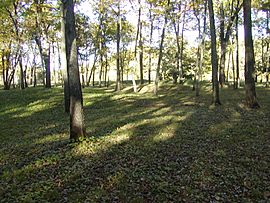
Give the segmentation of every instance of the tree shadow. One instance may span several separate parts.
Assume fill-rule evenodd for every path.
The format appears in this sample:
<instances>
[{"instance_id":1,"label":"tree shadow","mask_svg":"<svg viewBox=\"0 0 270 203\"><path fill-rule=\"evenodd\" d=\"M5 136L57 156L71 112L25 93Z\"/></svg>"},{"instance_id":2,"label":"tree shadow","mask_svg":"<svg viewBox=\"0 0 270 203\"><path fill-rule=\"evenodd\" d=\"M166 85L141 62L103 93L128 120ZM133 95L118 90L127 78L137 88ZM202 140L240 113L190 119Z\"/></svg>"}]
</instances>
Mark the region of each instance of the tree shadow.
<instances>
[{"instance_id":1,"label":"tree shadow","mask_svg":"<svg viewBox=\"0 0 270 203\"><path fill-rule=\"evenodd\" d=\"M269 92L259 91L259 95L263 95L262 102L267 106L258 111L246 111L236 102L224 97L222 106L217 108L209 107L211 99L206 91L198 98L189 93L189 89L161 89L159 97L147 95L125 95L108 93L103 96L94 97L85 107L87 130L90 137L80 143L74 144L63 144L51 149L49 146L54 142L45 142L45 155L40 154L30 163L26 164L12 174L3 175L0 184L1 190L0 194L6 202L26 201L73 202L197 202L267 201L270 181L268 169L270 147L267 121L269 121ZM37 148L41 141L37 139ZM100 95L104 90L97 90ZM233 92L227 91L228 97Z\"/></svg>"}]
</instances>

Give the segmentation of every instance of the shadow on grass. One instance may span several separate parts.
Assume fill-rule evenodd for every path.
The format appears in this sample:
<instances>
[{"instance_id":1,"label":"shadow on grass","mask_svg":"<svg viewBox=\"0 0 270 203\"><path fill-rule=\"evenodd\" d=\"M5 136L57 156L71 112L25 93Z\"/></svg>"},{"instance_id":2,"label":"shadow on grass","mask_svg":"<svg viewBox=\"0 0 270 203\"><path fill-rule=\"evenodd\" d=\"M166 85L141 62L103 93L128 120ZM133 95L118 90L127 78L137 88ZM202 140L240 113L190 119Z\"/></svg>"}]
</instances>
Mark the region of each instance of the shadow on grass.
<instances>
[{"instance_id":1,"label":"shadow on grass","mask_svg":"<svg viewBox=\"0 0 270 203\"><path fill-rule=\"evenodd\" d=\"M104 90L92 89L85 91L85 109L87 130L90 137L81 143L49 148L54 143L59 143L57 139L50 142L45 139L48 135L44 129L44 146L38 138L36 147L41 147L46 154L39 154L29 157L32 161L24 164L21 168L10 173L6 172L2 175L0 195L5 202L39 201L60 202L165 202L240 201L267 201L270 183L269 172L269 123L269 92L262 89L258 91L262 98L262 102L267 105L258 111L245 111L236 99L231 101L231 97L224 97L223 106L216 108L209 108L210 98L207 92L203 92L202 97L196 98L190 93L189 89L164 86L158 98L150 95L116 94L104 94ZM230 90L223 90L227 96L240 95ZM38 117L36 113L29 116L29 122ZM28 158L20 155L16 160L22 162ZM49 116L52 112L44 109L43 115ZM61 110L59 106L52 108L53 112ZM18 146L14 148L15 155L18 155ZM35 149L30 147L29 151L34 155ZM25 142L24 147L31 146L30 142ZM52 122L62 126L55 118ZM91 102L91 93L99 96L93 97ZM7 159L9 165L14 164ZM17 142L15 137L12 141ZM51 130L55 132L54 126Z\"/></svg>"}]
</instances>

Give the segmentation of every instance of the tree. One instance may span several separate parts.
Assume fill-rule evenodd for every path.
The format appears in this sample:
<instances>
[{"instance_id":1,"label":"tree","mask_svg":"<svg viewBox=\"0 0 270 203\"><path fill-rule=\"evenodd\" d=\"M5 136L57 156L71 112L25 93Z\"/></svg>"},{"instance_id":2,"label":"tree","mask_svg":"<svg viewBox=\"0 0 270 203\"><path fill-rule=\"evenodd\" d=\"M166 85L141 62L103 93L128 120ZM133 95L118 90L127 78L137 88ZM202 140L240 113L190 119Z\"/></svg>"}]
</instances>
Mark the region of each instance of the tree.
<instances>
[{"instance_id":1,"label":"tree","mask_svg":"<svg viewBox=\"0 0 270 203\"><path fill-rule=\"evenodd\" d=\"M199 96L200 88L200 80L202 72L203 59L205 42L206 24L207 6L207 1L204 2L203 22L203 33L201 30L201 18L200 13L202 13L202 9L200 7L200 2L197 0L196 1L196 2L193 0L193 9L194 15L197 20L197 29L199 33L198 36L199 44L198 42L197 53L196 69L194 79L195 77L195 84L196 96Z\"/></svg>"},{"instance_id":2,"label":"tree","mask_svg":"<svg viewBox=\"0 0 270 203\"><path fill-rule=\"evenodd\" d=\"M117 43L117 48L116 63L117 75L116 80L116 84L115 89L116 91L120 91L121 90L120 67L120 48L121 34L120 36L121 28L121 15L120 4L120 0L118 0L117 7L118 8L117 13L117 30L116 37L117 41L116 45Z\"/></svg>"},{"instance_id":3,"label":"tree","mask_svg":"<svg viewBox=\"0 0 270 203\"><path fill-rule=\"evenodd\" d=\"M53 29L55 25L54 21L55 17L53 12L51 11L53 7L50 3L45 0L34 0L32 7L30 10L29 16L31 16L30 19L34 22L32 26L33 33L32 34L36 43L37 44L40 55L42 67L45 71L45 75L43 79L44 84L46 88L51 88L51 49L52 41L55 40L55 34L54 29Z\"/></svg>"},{"instance_id":4,"label":"tree","mask_svg":"<svg viewBox=\"0 0 270 203\"><path fill-rule=\"evenodd\" d=\"M141 17L142 9L141 0L138 0L138 7L139 5L138 14L137 31L136 35L135 48L135 57L137 57L137 42L139 38L139 55L140 73L140 84L142 85L144 83L143 74L143 44L142 27L142 22Z\"/></svg>"},{"instance_id":5,"label":"tree","mask_svg":"<svg viewBox=\"0 0 270 203\"><path fill-rule=\"evenodd\" d=\"M151 77L152 61L152 48L151 50L153 37L154 23L154 18L152 10L153 8L153 3L150 2L149 14L150 26L149 42L148 59L148 82L150 85L151 81Z\"/></svg>"},{"instance_id":6,"label":"tree","mask_svg":"<svg viewBox=\"0 0 270 203\"><path fill-rule=\"evenodd\" d=\"M251 9L251 0L244 0L244 5L243 3L244 11L244 23L245 53L245 83L246 103L247 107L252 108L258 108L260 107L257 100L255 86L255 82L253 77L254 71L254 66L255 62L254 53L253 43L252 34L252 30Z\"/></svg>"},{"instance_id":7,"label":"tree","mask_svg":"<svg viewBox=\"0 0 270 203\"><path fill-rule=\"evenodd\" d=\"M240 86L240 77L239 62L239 34L238 27L239 21L239 17L237 14L236 19L236 80L235 87L233 88L238 89Z\"/></svg>"},{"instance_id":8,"label":"tree","mask_svg":"<svg viewBox=\"0 0 270 203\"><path fill-rule=\"evenodd\" d=\"M70 103L70 139L78 140L80 137L84 137L86 133L84 124L83 103L82 93L80 79L79 75L78 58L76 40L75 20L74 9L74 5L73 0L62 0L63 6L63 11L65 19L65 27L66 49L67 66L68 74L69 89Z\"/></svg>"},{"instance_id":9,"label":"tree","mask_svg":"<svg viewBox=\"0 0 270 203\"><path fill-rule=\"evenodd\" d=\"M64 4L63 2L60 6L61 10L61 48L61 67L63 72L64 92L64 98L65 108L64 108L66 113L69 113L70 107L70 103L69 88L68 69L67 58L66 39L65 23L66 25L64 9Z\"/></svg>"},{"instance_id":10,"label":"tree","mask_svg":"<svg viewBox=\"0 0 270 203\"><path fill-rule=\"evenodd\" d=\"M161 63L163 55L163 46L165 37L165 33L167 25L168 19L168 14L169 10L170 0L168 0L167 3L168 4L163 6L165 6L165 11L164 24L162 30L161 39L159 48L158 65L157 63L156 75L154 89L154 94L157 95L158 91L158 85L160 78L160 71Z\"/></svg>"},{"instance_id":11,"label":"tree","mask_svg":"<svg viewBox=\"0 0 270 203\"><path fill-rule=\"evenodd\" d=\"M212 83L213 95L213 99L212 101L214 105L220 105L219 91L218 76L218 63L216 45L216 35L215 20L214 15L213 4L212 0L208 0L209 17L210 21L210 25L211 41L211 54L212 72Z\"/></svg>"},{"instance_id":12,"label":"tree","mask_svg":"<svg viewBox=\"0 0 270 203\"><path fill-rule=\"evenodd\" d=\"M234 1L230 2L231 1L226 2L226 6L230 7L226 9L224 3L224 1L220 1L220 44L221 52L220 61L219 80L221 86L222 88L225 82L225 65L227 48L229 40L231 34L232 26L234 22L235 18L237 18L238 14L242 7L242 5L239 0L237 0L236 7L234 7ZM225 13L228 9L229 11L229 19L224 18L226 17ZM226 22L227 28L225 25Z\"/></svg>"},{"instance_id":13,"label":"tree","mask_svg":"<svg viewBox=\"0 0 270 203\"><path fill-rule=\"evenodd\" d=\"M20 88L23 89L25 88L24 75L23 65L22 56L22 50L23 52L22 45L23 44L22 37L23 33L21 27L21 25L23 20L21 19L23 15L21 14L24 12L23 7L23 2L13 1L14 2L8 1L7 0L5 7L5 9L7 13L10 18L13 25L13 29L15 29L11 31L15 34L15 39L18 52L18 61L20 69Z\"/></svg>"}]
</instances>

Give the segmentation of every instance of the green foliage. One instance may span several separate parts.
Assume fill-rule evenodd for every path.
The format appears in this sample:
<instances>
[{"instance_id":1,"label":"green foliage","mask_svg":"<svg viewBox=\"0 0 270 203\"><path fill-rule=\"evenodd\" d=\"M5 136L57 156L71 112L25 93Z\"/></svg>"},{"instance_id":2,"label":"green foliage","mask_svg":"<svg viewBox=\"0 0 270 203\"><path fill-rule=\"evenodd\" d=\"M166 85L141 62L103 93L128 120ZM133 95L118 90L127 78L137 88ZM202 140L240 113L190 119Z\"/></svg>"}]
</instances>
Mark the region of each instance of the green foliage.
<instances>
[{"instance_id":1,"label":"green foliage","mask_svg":"<svg viewBox=\"0 0 270 203\"><path fill-rule=\"evenodd\" d=\"M269 141L270 89L257 88L262 108L258 110L246 110L241 101L244 97L244 90L222 89L222 97L223 105L217 108L210 106L211 100L210 90L211 84L204 84L200 97L195 97L189 86L176 86L169 83L161 85L160 94L157 98L151 94L117 94L102 88L85 89L84 95L85 117L87 130L89 137L78 143L69 143L68 116L64 113L62 89L45 90L41 88L30 88L23 91L16 90L6 91L0 91L0 192L1 202L147 202L242 202L269 202L269 169L270 145Z\"/></svg>"}]
</instances>

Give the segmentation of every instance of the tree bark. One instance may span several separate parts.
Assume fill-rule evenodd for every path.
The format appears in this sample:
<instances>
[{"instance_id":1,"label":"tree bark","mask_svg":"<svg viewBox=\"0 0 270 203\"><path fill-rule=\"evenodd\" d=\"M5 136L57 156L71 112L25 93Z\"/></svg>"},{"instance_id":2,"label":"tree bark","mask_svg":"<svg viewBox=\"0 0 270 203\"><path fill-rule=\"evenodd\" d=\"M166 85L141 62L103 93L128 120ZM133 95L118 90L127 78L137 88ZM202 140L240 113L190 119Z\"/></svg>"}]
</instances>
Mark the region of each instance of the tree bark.
<instances>
[{"instance_id":1,"label":"tree bark","mask_svg":"<svg viewBox=\"0 0 270 203\"><path fill-rule=\"evenodd\" d=\"M219 78L219 83L222 88L225 83L225 70L226 52L227 42L225 38L225 19L224 12L223 3L221 0L220 7L220 17L221 15L220 24L220 44L221 52L220 61Z\"/></svg>"},{"instance_id":2,"label":"tree bark","mask_svg":"<svg viewBox=\"0 0 270 203\"><path fill-rule=\"evenodd\" d=\"M232 59L230 60L232 60L232 64L233 78L233 86L235 89L236 83L235 70L235 63L234 58L234 54L232 51L231 57L232 55Z\"/></svg>"},{"instance_id":3,"label":"tree bark","mask_svg":"<svg viewBox=\"0 0 270 203\"><path fill-rule=\"evenodd\" d=\"M184 34L186 19L186 5L187 7L186 3L184 9L184 14L183 19L181 33L181 46L180 57L179 72L179 83L180 85L182 83L183 73L184 75L183 62L184 44Z\"/></svg>"},{"instance_id":4,"label":"tree bark","mask_svg":"<svg viewBox=\"0 0 270 203\"><path fill-rule=\"evenodd\" d=\"M240 76L239 61L239 34L238 29L239 17L237 14L236 19L236 74L235 89L238 89L240 86Z\"/></svg>"},{"instance_id":5,"label":"tree bark","mask_svg":"<svg viewBox=\"0 0 270 203\"><path fill-rule=\"evenodd\" d=\"M99 86L100 88L102 84L102 80L103 66L104 62L103 61L103 55L101 55L100 58L100 66L99 79Z\"/></svg>"},{"instance_id":6,"label":"tree bark","mask_svg":"<svg viewBox=\"0 0 270 203\"><path fill-rule=\"evenodd\" d=\"M70 107L70 101L69 90L68 71L67 56L66 41L66 37L65 35L66 31L65 26L66 22L65 11L66 13L66 8L64 8L64 3L62 3L61 6L61 45L61 68L63 72L64 91L64 100L65 106L64 104L64 109L66 113L69 113Z\"/></svg>"},{"instance_id":7,"label":"tree bark","mask_svg":"<svg viewBox=\"0 0 270 203\"><path fill-rule=\"evenodd\" d=\"M117 41L117 50L116 63L117 73L116 82L115 91L120 91L121 89L121 83L120 79L121 75L120 70L120 42L121 38L120 34L121 30L120 31L121 26L120 28L121 23L120 8L120 0L118 0L118 5L117 22L117 31L116 35Z\"/></svg>"},{"instance_id":8,"label":"tree bark","mask_svg":"<svg viewBox=\"0 0 270 203\"><path fill-rule=\"evenodd\" d=\"M214 105L220 105L219 91L218 76L218 61L217 56L216 41L216 37L215 20L214 15L213 4L212 0L208 0L209 15L210 23L211 42L211 55L212 73L212 86L213 92L212 96L213 100L212 101Z\"/></svg>"},{"instance_id":9,"label":"tree bark","mask_svg":"<svg viewBox=\"0 0 270 203\"><path fill-rule=\"evenodd\" d=\"M161 40L159 48L159 54L157 67L156 71L156 75L154 87L154 94L157 95L158 93L158 85L160 77L160 71L161 63L163 55L163 45L165 36L166 26L167 28L168 14L168 8L166 8L164 23L162 31ZM170 2L170 0L168 0L167 7L169 6Z\"/></svg>"},{"instance_id":10,"label":"tree bark","mask_svg":"<svg viewBox=\"0 0 270 203\"><path fill-rule=\"evenodd\" d=\"M266 87L269 87L269 74L270 64L270 60L269 45L269 41L265 42L267 43L266 46L266 54L267 52L266 57L266 65L265 63L266 67Z\"/></svg>"},{"instance_id":11,"label":"tree bark","mask_svg":"<svg viewBox=\"0 0 270 203\"><path fill-rule=\"evenodd\" d=\"M84 137L86 133L85 130L84 121L83 106L83 102L81 86L79 73L78 60L77 48L76 41L75 18L74 13L74 5L73 0L62 0L64 7L64 11L66 23L65 26L66 50L67 61L69 85L70 107L70 139L75 140L79 140L80 137Z\"/></svg>"},{"instance_id":12,"label":"tree bark","mask_svg":"<svg viewBox=\"0 0 270 203\"><path fill-rule=\"evenodd\" d=\"M251 9L251 0L245 0L244 3L244 23L245 53L245 83L246 103L247 107L252 108L258 108L259 106L256 95L255 84L254 77L253 79L255 61L253 44L252 35L252 30Z\"/></svg>"},{"instance_id":13,"label":"tree bark","mask_svg":"<svg viewBox=\"0 0 270 203\"><path fill-rule=\"evenodd\" d=\"M196 86L195 84L196 96L199 96L200 92L200 86L202 71L203 60L205 44L206 25L207 5L207 1L205 1L204 4L204 8L203 25L203 31L201 35L201 31L200 20L198 13L200 11L194 11L198 22L199 38L199 42L197 56L197 70L195 78Z\"/></svg>"},{"instance_id":14,"label":"tree bark","mask_svg":"<svg viewBox=\"0 0 270 203\"><path fill-rule=\"evenodd\" d=\"M25 89L24 76L23 65L22 61L22 57L21 52L19 58L20 73L20 89Z\"/></svg>"},{"instance_id":15,"label":"tree bark","mask_svg":"<svg viewBox=\"0 0 270 203\"><path fill-rule=\"evenodd\" d=\"M142 29L142 22L140 22L140 31L139 46L140 51L139 49L139 54L140 70L140 83L141 85L144 84L143 71L143 44Z\"/></svg>"},{"instance_id":16,"label":"tree bark","mask_svg":"<svg viewBox=\"0 0 270 203\"><path fill-rule=\"evenodd\" d=\"M154 22L152 13L151 8L152 10L152 2L150 6L151 6L151 7L149 11L151 25L150 23L150 32L149 45L148 60L149 58L148 65L148 82L150 85L151 81L151 77L152 61L152 51L151 47L152 45L153 31L154 29L153 20Z\"/></svg>"},{"instance_id":17,"label":"tree bark","mask_svg":"<svg viewBox=\"0 0 270 203\"><path fill-rule=\"evenodd\" d=\"M269 40L267 40L267 46L266 44L267 48L266 47L267 51L267 56L266 61L267 59L266 68L266 87L269 87L269 76L270 64L270 60L269 45ZM266 12L266 16L267 22L266 21L267 28L266 26L266 31L269 35L270 31L269 28L269 24L270 12L268 9Z\"/></svg>"},{"instance_id":18,"label":"tree bark","mask_svg":"<svg viewBox=\"0 0 270 203\"><path fill-rule=\"evenodd\" d=\"M229 52L227 63L227 74L226 81L229 85L230 79L230 66L231 60L230 62L232 53L232 47L231 49L230 47Z\"/></svg>"},{"instance_id":19,"label":"tree bark","mask_svg":"<svg viewBox=\"0 0 270 203\"><path fill-rule=\"evenodd\" d=\"M51 66L50 59L50 44L48 49L47 52L48 53L43 53L44 56L43 56L45 67L46 72L45 70L46 79L45 86L47 88L51 88L51 69L50 64Z\"/></svg>"},{"instance_id":20,"label":"tree bark","mask_svg":"<svg viewBox=\"0 0 270 203\"><path fill-rule=\"evenodd\" d=\"M90 84L91 78L95 68L95 66L97 59L97 52L95 49L94 61L90 72L89 76L87 80L87 86L91 85Z\"/></svg>"},{"instance_id":21,"label":"tree bark","mask_svg":"<svg viewBox=\"0 0 270 203\"><path fill-rule=\"evenodd\" d=\"M226 59L227 47L231 33L231 29L234 21L238 16L238 14L242 7L242 5L239 0L237 0L237 5L235 10L234 6L234 2L232 2L231 7L231 11L230 9L231 14L230 19L226 23L227 27L225 32L225 17L224 12L223 1L220 2L220 18L221 16L220 23L220 45L221 49L220 64L219 78L219 82L222 88L225 83L226 78L225 77L225 65Z\"/></svg>"},{"instance_id":22,"label":"tree bark","mask_svg":"<svg viewBox=\"0 0 270 203\"><path fill-rule=\"evenodd\" d=\"M105 67L104 80L105 83L104 84L105 87L107 87L107 81L108 67L108 57L106 52L105 57Z\"/></svg>"}]
</instances>

